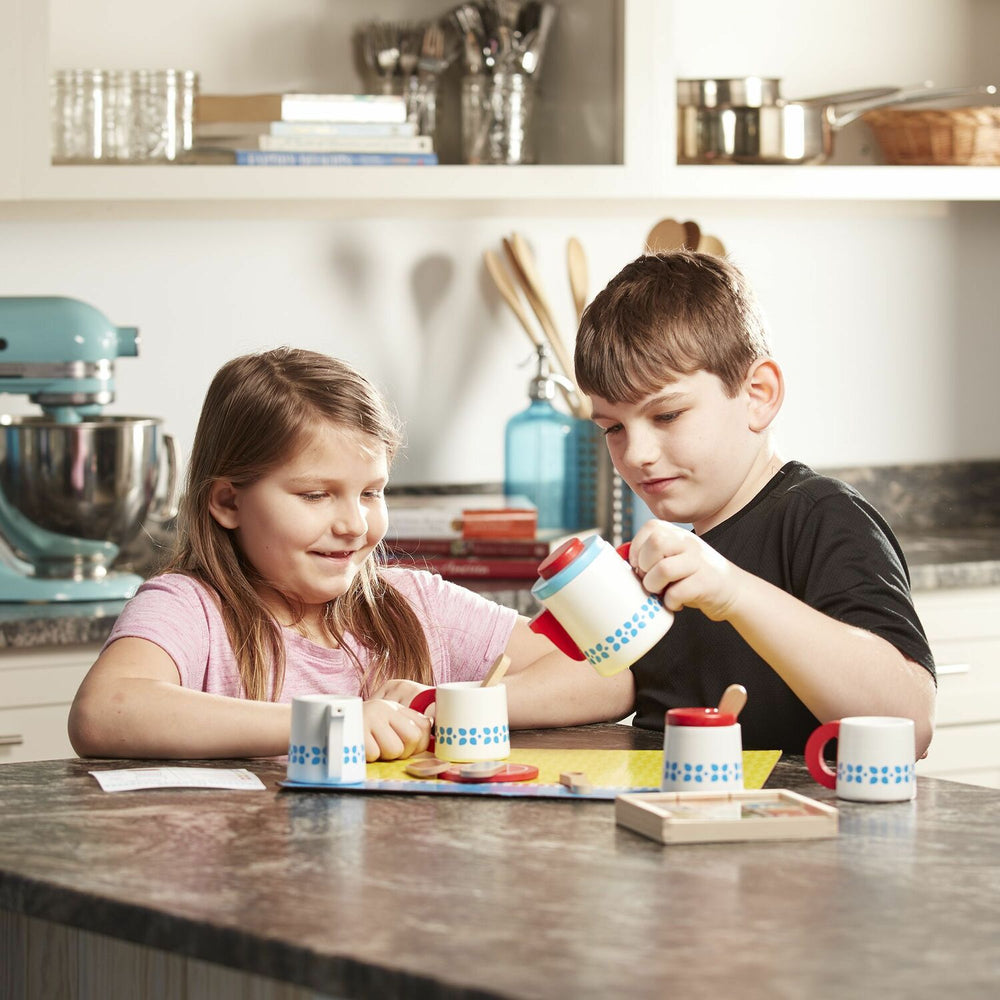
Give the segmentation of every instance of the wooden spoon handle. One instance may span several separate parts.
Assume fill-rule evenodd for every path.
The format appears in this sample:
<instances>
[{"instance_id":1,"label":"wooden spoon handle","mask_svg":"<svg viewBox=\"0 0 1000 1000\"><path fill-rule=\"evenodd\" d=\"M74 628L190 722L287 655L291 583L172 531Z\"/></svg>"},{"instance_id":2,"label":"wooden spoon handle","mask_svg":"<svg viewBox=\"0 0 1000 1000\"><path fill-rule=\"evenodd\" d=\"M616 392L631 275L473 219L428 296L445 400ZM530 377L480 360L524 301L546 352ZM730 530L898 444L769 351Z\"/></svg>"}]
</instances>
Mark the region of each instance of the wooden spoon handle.
<instances>
[{"instance_id":1,"label":"wooden spoon handle","mask_svg":"<svg viewBox=\"0 0 1000 1000\"><path fill-rule=\"evenodd\" d=\"M732 684L726 688L721 698L718 707L719 714L730 713L737 717L742 710L747 700L747 692L745 686L738 684Z\"/></svg>"},{"instance_id":2,"label":"wooden spoon handle","mask_svg":"<svg viewBox=\"0 0 1000 1000\"><path fill-rule=\"evenodd\" d=\"M488 687L499 683L507 671L510 665L510 658L504 654L500 654L491 666L484 678L481 684L482 687Z\"/></svg>"}]
</instances>

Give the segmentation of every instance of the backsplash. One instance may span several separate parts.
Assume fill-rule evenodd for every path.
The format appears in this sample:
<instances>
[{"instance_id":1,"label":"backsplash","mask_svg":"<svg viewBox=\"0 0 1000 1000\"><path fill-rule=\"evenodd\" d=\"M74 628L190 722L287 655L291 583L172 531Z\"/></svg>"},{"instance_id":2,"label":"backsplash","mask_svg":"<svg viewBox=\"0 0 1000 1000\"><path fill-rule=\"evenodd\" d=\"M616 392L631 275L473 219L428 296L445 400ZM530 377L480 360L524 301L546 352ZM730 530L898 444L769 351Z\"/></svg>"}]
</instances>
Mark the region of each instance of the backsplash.
<instances>
[{"instance_id":1,"label":"backsplash","mask_svg":"<svg viewBox=\"0 0 1000 1000\"><path fill-rule=\"evenodd\" d=\"M822 469L823 473L845 481L857 489L886 519L895 532L905 535L960 529L1000 528L1000 460L985 460L948 463Z\"/></svg>"}]
</instances>

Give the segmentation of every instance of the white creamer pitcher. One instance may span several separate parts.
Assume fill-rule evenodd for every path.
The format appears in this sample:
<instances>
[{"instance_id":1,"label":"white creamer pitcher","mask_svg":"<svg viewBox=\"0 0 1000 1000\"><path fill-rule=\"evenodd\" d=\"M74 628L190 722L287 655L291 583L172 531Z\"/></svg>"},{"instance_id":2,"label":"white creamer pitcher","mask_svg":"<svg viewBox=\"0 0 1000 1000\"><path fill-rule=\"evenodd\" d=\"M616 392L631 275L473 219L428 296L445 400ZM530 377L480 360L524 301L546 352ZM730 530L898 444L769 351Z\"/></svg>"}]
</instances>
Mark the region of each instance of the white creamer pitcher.
<instances>
[{"instance_id":1,"label":"white creamer pitcher","mask_svg":"<svg viewBox=\"0 0 1000 1000\"><path fill-rule=\"evenodd\" d=\"M552 552L539 566L540 579L532 586L532 593L546 609L529 623L533 631L546 636L563 652L575 659L588 661L602 675L609 676L629 667L657 643L671 626L674 618L657 597L645 590L622 552L595 534L582 541L574 537Z\"/></svg>"}]
</instances>

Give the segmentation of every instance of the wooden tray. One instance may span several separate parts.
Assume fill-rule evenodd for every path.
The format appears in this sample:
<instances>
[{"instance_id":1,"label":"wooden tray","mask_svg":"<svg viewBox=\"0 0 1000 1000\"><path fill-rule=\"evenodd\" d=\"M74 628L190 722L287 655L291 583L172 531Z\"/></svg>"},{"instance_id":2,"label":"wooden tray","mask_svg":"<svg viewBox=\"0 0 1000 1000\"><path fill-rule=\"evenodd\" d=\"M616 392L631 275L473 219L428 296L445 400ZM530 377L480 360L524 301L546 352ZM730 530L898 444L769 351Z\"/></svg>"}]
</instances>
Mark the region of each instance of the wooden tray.
<instances>
[{"instance_id":1,"label":"wooden tray","mask_svg":"<svg viewBox=\"0 0 1000 1000\"><path fill-rule=\"evenodd\" d=\"M624 794L615 799L616 822L645 836L663 843L727 842L731 841L813 839L836 837L838 830L838 810L788 789L724 793L698 792Z\"/></svg>"}]
</instances>

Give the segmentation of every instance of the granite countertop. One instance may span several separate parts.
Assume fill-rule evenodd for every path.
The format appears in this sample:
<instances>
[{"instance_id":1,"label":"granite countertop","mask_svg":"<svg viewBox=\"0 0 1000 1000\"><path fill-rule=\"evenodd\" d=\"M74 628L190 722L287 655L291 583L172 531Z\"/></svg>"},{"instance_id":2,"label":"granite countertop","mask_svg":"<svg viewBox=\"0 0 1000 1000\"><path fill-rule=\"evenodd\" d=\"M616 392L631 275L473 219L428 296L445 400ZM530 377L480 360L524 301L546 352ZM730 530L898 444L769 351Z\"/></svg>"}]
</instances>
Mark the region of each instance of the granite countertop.
<instances>
[{"instance_id":1,"label":"granite countertop","mask_svg":"<svg viewBox=\"0 0 1000 1000\"><path fill-rule=\"evenodd\" d=\"M215 762L217 766L246 766L265 780L265 792L231 792L175 789L107 794L86 772L96 766L149 766L150 762L51 761L0 766L0 908L348 998L574 998L739 996L747 1000L813 996L821 983L842 997L981 997L997 989L1000 879L1000 792L920 777L914 802L877 805L841 802L808 778L800 757L781 760L768 783L838 805L840 835L826 840L664 846L615 825L612 802L278 790L283 767L275 761ZM515 734L518 746L656 748L661 736L622 725Z\"/></svg>"}]
</instances>

